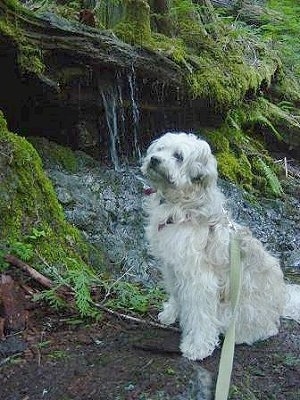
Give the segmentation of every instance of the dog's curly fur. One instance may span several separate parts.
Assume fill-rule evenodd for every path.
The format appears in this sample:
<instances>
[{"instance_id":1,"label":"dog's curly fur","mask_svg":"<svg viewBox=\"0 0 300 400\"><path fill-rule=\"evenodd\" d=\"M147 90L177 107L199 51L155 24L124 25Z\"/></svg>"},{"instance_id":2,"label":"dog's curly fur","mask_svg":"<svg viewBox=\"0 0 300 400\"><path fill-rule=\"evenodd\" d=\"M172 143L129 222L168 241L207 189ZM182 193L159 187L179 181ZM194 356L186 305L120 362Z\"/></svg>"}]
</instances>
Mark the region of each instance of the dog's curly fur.
<instances>
[{"instance_id":1,"label":"dog's curly fur","mask_svg":"<svg viewBox=\"0 0 300 400\"><path fill-rule=\"evenodd\" d=\"M172 324L178 318L182 331L181 352L190 360L203 359L211 354L219 342L219 335L225 333L232 316L230 301L230 283L229 279L230 259L229 248L231 235L234 230L239 238L242 274L241 295L237 313L236 328L236 342L251 344L255 341L265 339L277 333L281 316L290 317L300 321L300 286L285 284L278 260L268 253L260 242L252 236L248 229L230 221L224 209L224 197L217 185L217 163L208 143L191 134L181 133L167 133L151 144L143 161L142 172L151 181L156 191L145 199L145 209L148 215L148 223L146 227L146 235L149 241L153 255L162 261L161 271L169 298L159 316L159 320L165 324Z\"/></svg>"}]
</instances>

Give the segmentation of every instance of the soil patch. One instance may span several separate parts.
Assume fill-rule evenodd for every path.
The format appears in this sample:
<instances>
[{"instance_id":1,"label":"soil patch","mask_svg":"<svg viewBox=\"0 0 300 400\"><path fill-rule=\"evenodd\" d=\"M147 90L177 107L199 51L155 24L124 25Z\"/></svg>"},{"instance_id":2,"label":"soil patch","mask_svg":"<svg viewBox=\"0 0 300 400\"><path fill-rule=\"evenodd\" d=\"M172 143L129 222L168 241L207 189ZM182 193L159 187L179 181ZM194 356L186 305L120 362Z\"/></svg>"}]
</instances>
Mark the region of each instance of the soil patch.
<instances>
[{"instance_id":1,"label":"soil patch","mask_svg":"<svg viewBox=\"0 0 300 400\"><path fill-rule=\"evenodd\" d=\"M59 400L159 400L178 399L187 400L211 399L218 368L220 350L215 351L212 356L201 362L190 362L181 356L178 349L180 334L172 331L142 327L138 325L125 323L112 317L104 317L102 321L95 323L84 322L71 315L55 313L45 308L31 310L28 326L24 332L8 337L0 342L0 398L8 400L36 400L40 399ZM258 399L295 400L300 398L300 326L292 321L283 321L280 333L275 337L252 346L241 345L236 347L231 393L230 399Z\"/></svg>"}]
</instances>

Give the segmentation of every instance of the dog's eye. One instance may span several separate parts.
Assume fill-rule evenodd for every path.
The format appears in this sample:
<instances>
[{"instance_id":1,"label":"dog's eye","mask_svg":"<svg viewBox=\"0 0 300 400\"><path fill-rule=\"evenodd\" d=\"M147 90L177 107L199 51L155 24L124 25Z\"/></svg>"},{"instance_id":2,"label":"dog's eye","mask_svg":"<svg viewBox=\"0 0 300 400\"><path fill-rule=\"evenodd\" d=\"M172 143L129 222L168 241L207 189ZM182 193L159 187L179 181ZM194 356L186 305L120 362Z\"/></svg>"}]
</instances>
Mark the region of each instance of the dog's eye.
<instances>
[{"instance_id":1,"label":"dog's eye","mask_svg":"<svg viewBox=\"0 0 300 400\"><path fill-rule=\"evenodd\" d=\"M182 162L183 160L183 154L179 152L175 152L173 155L173 156L178 162Z\"/></svg>"}]
</instances>

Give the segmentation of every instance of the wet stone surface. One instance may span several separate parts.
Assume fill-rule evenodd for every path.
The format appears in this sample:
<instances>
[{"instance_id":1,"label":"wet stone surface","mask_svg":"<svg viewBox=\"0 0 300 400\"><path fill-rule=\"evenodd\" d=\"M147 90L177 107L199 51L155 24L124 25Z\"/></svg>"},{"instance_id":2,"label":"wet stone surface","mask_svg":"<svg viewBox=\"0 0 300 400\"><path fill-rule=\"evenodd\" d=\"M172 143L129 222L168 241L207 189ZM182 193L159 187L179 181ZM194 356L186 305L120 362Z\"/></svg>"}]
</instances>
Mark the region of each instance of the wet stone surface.
<instances>
[{"instance_id":1,"label":"wet stone surface","mask_svg":"<svg viewBox=\"0 0 300 400\"><path fill-rule=\"evenodd\" d=\"M58 197L64 208L67 219L81 230L88 240L107 251L109 257L113 264L116 274L128 271L128 278L140 282L148 286L156 282L158 278L157 263L149 255L148 246L144 238L144 218L142 208L145 184L138 167L124 167L119 171L100 167L96 165L93 167L83 168L74 175L54 166L47 169L49 175L54 184ZM300 254L298 244L300 240L299 222L300 218L300 200L288 195L284 200L271 200L263 199L255 204L248 201L245 193L233 185L220 180L219 184L227 199L227 208L236 221L249 227L255 236L263 242L266 248L279 258L283 267L300 268Z\"/></svg>"}]
</instances>

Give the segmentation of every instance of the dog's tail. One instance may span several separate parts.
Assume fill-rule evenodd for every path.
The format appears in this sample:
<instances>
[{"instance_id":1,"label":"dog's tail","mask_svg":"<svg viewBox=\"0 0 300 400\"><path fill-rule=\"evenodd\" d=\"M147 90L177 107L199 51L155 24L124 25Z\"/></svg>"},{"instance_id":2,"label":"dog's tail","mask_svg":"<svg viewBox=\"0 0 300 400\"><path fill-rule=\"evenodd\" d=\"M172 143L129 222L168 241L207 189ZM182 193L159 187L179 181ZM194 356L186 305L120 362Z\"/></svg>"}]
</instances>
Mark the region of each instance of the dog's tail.
<instances>
[{"instance_id":1,"label":"dog's tail","mask_svg":"<svg viewBox=\"0 0 300 400\"><path fill-rule=\"evenodd\" d=\"M286 299L282 317L292 319L300 323L300 285L292 284L286 284Z\"/></svg>"}]
</instances>

